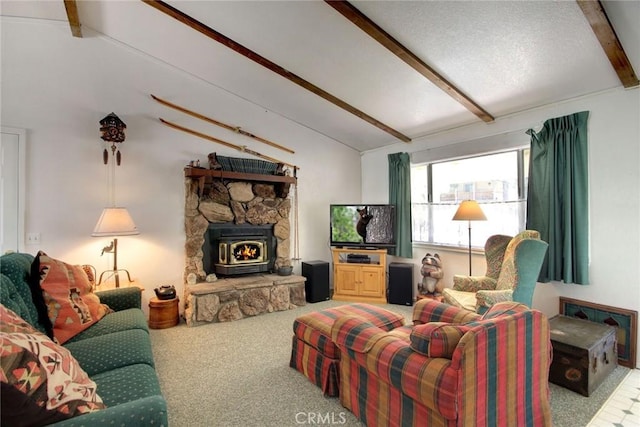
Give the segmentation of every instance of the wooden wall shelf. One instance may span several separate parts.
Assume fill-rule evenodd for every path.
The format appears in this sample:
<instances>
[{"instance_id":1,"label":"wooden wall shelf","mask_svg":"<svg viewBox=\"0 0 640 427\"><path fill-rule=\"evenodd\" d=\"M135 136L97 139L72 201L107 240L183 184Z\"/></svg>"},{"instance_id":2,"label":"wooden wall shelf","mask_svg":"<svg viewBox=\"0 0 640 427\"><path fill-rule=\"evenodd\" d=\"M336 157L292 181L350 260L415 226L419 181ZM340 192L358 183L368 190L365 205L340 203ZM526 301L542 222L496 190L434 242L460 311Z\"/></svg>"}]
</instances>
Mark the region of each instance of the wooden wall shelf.
<instances>
[{"instance_id":1,"label":"wooden wall shelf","mask_svg":"<svg viewBox=\"0 0 640 427\"><path fill-rule=\"evenodd\" d=\"M184 170L185 172L185 177L196 179L208 177L223 179L250 181L272 182L294 184L298 181L295 177L279 175L271 175L261 174L245 173L217 170L212 170L203 168L191 167L187 166Z\"/></svg>"}]
</instances>

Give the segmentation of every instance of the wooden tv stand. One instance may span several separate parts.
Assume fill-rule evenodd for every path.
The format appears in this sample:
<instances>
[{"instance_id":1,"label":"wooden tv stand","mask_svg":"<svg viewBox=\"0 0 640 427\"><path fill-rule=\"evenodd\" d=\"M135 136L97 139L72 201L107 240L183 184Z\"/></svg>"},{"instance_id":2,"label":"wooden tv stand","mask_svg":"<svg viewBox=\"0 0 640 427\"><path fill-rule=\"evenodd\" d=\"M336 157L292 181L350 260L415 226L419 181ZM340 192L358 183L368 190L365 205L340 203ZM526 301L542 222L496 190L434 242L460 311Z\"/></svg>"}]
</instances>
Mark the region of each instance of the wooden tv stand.
<instances>
[{"instance_id":1,"label":"wooden tv stand","mask_svg":"<svg viewBox=\"0 0 640 427\"><path fill-rule=\"evenodd\" d=\"M386 303L386 249L364 249L332 248L334 287L333 299L341 301L381 303ZM366 263L352 262L347 262L347 254L368 255L371 261Z\"/></svg>"}]
</instances>

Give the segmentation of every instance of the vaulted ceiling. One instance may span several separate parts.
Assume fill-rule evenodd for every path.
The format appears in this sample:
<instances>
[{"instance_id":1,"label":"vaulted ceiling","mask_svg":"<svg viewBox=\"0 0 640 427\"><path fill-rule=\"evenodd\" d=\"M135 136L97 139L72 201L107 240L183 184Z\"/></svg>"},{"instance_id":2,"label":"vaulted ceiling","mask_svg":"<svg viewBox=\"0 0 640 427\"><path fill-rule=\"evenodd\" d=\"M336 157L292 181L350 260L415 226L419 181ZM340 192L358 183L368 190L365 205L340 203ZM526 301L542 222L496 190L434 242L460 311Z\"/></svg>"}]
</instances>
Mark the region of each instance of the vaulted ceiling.
<instances>
[{"instance_id":1,"label":"vaulted ceiling","mask_svg":"<svg viewBox=\"0 0 640 427\"><path fill-rule=\"evenodd\" d=\"M639 81L634 70L640 70L640 1L388 1L325 2L321 1L57 1L1 1L1 15L69 21L69 36L86 37L97 32L173 66L229 92L362 152L476 122L490 123L510 114L617 87L636 87ZM174 99L176 103L188 106L190 99Z\"/></svg>"}]
</instances>

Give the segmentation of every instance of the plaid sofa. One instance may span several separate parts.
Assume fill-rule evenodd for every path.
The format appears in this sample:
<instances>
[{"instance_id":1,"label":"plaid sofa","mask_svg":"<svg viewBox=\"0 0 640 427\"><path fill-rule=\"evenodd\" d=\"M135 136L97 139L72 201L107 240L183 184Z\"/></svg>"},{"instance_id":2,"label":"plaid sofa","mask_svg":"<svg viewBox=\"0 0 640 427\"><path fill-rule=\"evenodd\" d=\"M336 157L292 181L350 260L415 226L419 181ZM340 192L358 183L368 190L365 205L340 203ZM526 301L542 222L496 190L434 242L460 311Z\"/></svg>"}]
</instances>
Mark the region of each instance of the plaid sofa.
<instances>
[{"instance_id":1,"label":"plaid sofa","mask_svg":"<svg viewBox=\"0 0 640 427\"><path fill-rule=\"evenodd\" d=\"M331 336L340 351L340 399L343 406L351 411L367 426L512 426L551 426L548 379L552 351L547 318L540 312L514 302L497 303L482 316L433 300L421 300L414 308L414 326L386 332L354 316L344 315L335 321Z\"/></svg>"}]
</instances>

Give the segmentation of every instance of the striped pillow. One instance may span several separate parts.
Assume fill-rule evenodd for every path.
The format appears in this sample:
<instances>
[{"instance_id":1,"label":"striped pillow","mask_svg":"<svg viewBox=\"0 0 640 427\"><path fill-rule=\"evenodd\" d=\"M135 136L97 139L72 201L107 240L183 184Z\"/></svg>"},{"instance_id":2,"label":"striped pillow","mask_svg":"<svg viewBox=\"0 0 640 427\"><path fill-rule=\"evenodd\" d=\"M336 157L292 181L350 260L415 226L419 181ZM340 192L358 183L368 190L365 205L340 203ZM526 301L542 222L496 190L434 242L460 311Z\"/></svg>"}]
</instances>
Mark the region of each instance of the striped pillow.
<instances>
[{"instance_id":1,"label":"striped pillow","mask_svg":"<svg viewBox=\"0 0 640 427\"><path fill-rule=\"evenodd\" d=\"M432 322L426 324L415 326L410 336L411 348L415 351L431 358L446 358L451 359L454 351L463 335L471 328L467 326L459 324L452 324L441 322Z\"/></svg>"},{"instance_id":2,"label":"striped pillow","mask_svg":"<svg viewBox=\"0 0 640 427\"><path fill-rule=\"evenodd\" d=\"M521 312L530 311L529 307L521 303L510 301L502 301L504 302L499 302L491 306L488 311L483 314L482 319L483 320L493 319L501 316L510 315Z\"/></svg>"}]
</instances>

